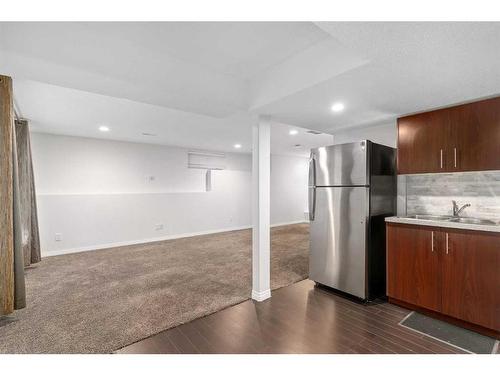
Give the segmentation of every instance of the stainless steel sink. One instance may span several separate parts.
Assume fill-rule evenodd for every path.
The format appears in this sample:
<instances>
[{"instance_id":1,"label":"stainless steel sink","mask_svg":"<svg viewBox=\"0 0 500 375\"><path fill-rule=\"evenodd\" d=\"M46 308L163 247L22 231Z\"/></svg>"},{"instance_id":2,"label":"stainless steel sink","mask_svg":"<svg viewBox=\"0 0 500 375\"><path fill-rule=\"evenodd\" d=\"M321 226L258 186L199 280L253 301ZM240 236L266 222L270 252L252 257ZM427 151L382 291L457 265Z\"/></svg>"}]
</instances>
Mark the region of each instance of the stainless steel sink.
<instances>
[{"instance_id":1,"label":"stainless steel sink","mask_svg":"<svg viewBox=\"0 0 500 375\"><path fill-rule=\"evenodd\" d=\"M433 215L421 214L417 214L415 215L406 216L406 218L417 219L422 220L426 220L445 221L450 221L454 218L450 216L440 215Z\"/></svg>"},{"instance_id":2,"label":"stainless steel sink","mask_svg":"<svg viewBox=\"0 0 500 375\"><path fill-rule=\"evenodd\" d=\"M461 223L469 224L486 225L499 225L499 223L491 220L474 218L466 217L457 217L442 215L435 215L419 214L414 215L410 215L405 217L411 219L427 220L436 221L443 221Z\"/></svg>"},{"instance_id":3,"label":"stainless steel sink","mask_svg":"<svg viewBox=\"0 0 500 375\"><path fill-rule=\"evenodd\" d=\"M454 218L450 221L461 223L471 224L486 225L498 225L497 223L491 220L484 219L470 218L466 217L463 217L459 218Z\"/></svg>"}]
</instances>

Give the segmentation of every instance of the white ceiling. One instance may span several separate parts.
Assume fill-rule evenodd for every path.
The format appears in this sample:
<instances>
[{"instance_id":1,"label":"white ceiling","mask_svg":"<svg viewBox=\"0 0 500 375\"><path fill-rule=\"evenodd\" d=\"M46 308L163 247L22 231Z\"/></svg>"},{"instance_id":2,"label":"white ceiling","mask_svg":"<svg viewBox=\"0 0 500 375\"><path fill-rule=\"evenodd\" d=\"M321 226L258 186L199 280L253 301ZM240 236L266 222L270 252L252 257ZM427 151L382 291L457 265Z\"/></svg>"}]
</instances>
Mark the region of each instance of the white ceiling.
<instances>
[{"instance_id":1,"label":"white ceiling","mask_svg":"<svg viewBox=\"0 0 500 375\"><path fill-rule=\"evenodd\" d=\"M107 122L113 131L104 136L119 139L213 149L229 150L236 141L243 144L243 151L250 151L250 126L256 114L270 115L278 122L333 133L343 128L373 125L394 120L401 115L500 94L500 23L429 23L251 22L247 23L201 22L163 23L0 23L0 73L12 76L15 81L15 97L23 116L29 118L39 131L73 135L96 136L96 123ZM274 136L273 147L281 143L288 151L292 141L285 133ZM334 101L345 102L346 110L336 115L329 110ZM153 140L140 135L144 131L158 134ZM304 138L299 143L313 142Z\"/></svg>"},{"instance_id":2,"label":"white ceiling","mask_svg":"<svg viewBox=\"0 0 500 375\"><path fill-rule=\"evenodd\" d=\"M500 37L500 23L457 23L318 23L320 27L327 31L351 51L369 62L323 81L315 85L262 106L258 110L287 122L310 127L332 133L342 128L365 126L391 121L402 115L500 94L500 49L497 44ZM330 110L331 103L342 100L347 108L341 114L333 114Z\"/></svg>"},{"instance_id":3,"label":"white ceiling","mask_svg":"<svg viewBox=\"0 0 500 375\"><path fill-rule=\"evenodd\" d=\"M241 115L236 115L223 119L180 111L164 107L113 97L31 81L15 80L14 85L15 96L24 117L28 117L33 131L80 136L182 146L224 150L232 150L234 143L245 144L243 150L250 151L250 145L245 142L251 137L249 119ZM102 125L109 127L111 132L102 133L97 129ZM145 136L141 133L157 134L155 136ZM236 122L242 126L235 126Z\"/></svg>"},{"instance_id":4,"label":"white ceiling","mask_svg":"<svg viewBox=\"0 0 500 375\"><path fill-rule=\"evenodd\" d=\"M315 148L333 144L333 135L324 133L318 134L310 133L308 129L277 122L273 122L271 129L271 152L277 154L293 156L300 156L309 157L311 148ZM296 130L298 133L294 135L290 135L290 130Z\"/></svg>"},{"instance_id":5,"label":"white ceiling","mask_svg":"<svg viewBox=\"0 0 500 375\"><path fill-rule=\"evenodd\" d=\"M249 153L252 147L251 126L256 116L241 112L223 119L180 111L164 107L72 89L32 81L14 80L14 90L17 98L21 98L23 115L29 113L31 130L40 132L96 138L177 146L190 148ZM276 154L308 156L310 148L333 143L332 136L327 134L312 135L305 129L285 124L273 123L271 135L272 139L272 152ZM110 132L101 132L97 129L102 125L109 127ZM298 130L298 134L291 136L288 132L292 129ZM233 148L236 143L242 144L241 150Z\"/></svg>"},{"instance_id":6,"label":"white ceiling","mask_svg":"<svg viewBox=\"0 0 500 375\"><path fill-rule=\"evenodd\" d=\"M255 22L249 23L223 22L77 23L36 23L1 23L0 28L0 48L3 54L0 64L2 71L17 77L149 103L212 116L223 117L248 108L249 94L248 79L323 39L329 35L312 23L289 22L283 23Z\"/></svg>"}]
</instances>

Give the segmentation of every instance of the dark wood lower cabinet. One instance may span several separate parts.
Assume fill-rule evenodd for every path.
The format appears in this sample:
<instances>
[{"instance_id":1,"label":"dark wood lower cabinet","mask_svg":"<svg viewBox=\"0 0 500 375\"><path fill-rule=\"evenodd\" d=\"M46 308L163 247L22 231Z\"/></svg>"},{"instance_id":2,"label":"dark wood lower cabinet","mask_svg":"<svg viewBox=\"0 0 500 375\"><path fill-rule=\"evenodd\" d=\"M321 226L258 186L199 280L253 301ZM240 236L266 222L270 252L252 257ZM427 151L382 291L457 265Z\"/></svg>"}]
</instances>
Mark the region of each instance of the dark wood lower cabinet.
<instances>
[{"instance_id":1,"label":"dark wood lower cabinet","mask_svg":"<svg viewBox=\"0 0 500 375\"><path fill-rule=\"evenodd\" d=\"M437 285L439 281L440 274L438 270L439 263L438 256L438 251L434 248L438 239L435 230L423 228L395 227L388 231L387 240L391 250L388 253L387 264L388 282L388 295L395 298L436 311L440 310L441 298Z\"/></svg>"},{"instance_id":2,"label":"dark wood lower cabinet","mask_svg":"<svg viewBox=\"0 0 500 375\"><path fill-rule=\"evenodd\" d=\"M500 234L496 233L398 224L387 224L387 294L391 301L422 309L455 319L455 323L463 322L466 327L499 337L500 333Z\"/></svg>"},{"instance_id":3,"label":"dark wood lower cabinet","mask_svg":"<svg viewBox=\"0 0 500 375\"><path fill-rule=\"evenodd\" d=\"M443 291L442 306L442 312L453 317L500 331L500 237L494 234L465 232L447 231L448 241L448 250L442 257L442 287Z\"/></svg>"}]
</instances>

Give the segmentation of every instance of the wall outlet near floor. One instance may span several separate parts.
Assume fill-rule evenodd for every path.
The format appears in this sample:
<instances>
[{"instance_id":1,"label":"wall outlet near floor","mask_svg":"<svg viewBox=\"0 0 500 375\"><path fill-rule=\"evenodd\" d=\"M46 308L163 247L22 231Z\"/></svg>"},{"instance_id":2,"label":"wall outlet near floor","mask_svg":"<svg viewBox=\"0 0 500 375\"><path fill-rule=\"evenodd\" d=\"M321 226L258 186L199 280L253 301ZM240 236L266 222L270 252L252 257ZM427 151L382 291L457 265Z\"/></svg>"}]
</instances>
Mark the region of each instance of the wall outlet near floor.
<instances>
[{"instance_id":1,"label":"wall outlet near floor","mask_svg":"<svg viewBox=\"0 0 500 375\"><path fill-rule=\"evenodd\" d=\"M62 241L62 234L60 233L55 233L55 238L54 236L55 241Z\"/></svg>"},{"instance_id":2,"label":"wall outlet near floor","mask_svg":"<svg viewBox=\"0 0 500 375\"><path fill-rule=\"evenodd\" d=\"M156 224L155 226L155 230L157 231L162 230L164 229L164 225L162 224Z\"/></svg>"}]
</instances>

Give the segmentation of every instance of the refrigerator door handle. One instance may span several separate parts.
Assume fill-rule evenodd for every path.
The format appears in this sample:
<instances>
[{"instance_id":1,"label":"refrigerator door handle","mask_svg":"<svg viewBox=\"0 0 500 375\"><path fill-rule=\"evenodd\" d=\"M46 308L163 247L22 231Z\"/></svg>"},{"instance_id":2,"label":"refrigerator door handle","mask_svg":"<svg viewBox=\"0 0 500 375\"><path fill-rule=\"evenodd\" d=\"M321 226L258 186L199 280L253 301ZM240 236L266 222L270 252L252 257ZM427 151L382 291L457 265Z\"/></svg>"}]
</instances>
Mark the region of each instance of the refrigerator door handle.
<instances>
[{"instance_id":1,"label":"refrigerator door handle","mask_svg":"<svg viewBox=\"0 0 500 375\"><path fill-rule=\"evenodd\" d=\"M316 161L314 157L315 156L311 156L309 163L309 179L308 183L309 187L316 187Z\"/></svg>"},{"instance_id":2,"label":"refrigerator door handle","mask_svg":"<svg viewBox=\"0 0 500 375\"><path fill-rule=\"evenodd\" d=\"M315 217L316 195L316 163L315 159L312 154L309 163L309 186L308 190L309 220L313 221Z\"/></svg>"},{"instance_id":3,"label":"refrigerator door handle","mask_svg":"<svg viewBox=\"0 0 500 375\"><path fill-rule=\"evenodd\" d=\"M309 209L309 221L314 221L315 217L316 195L316 187L309 187L308 191Z\"/></svg>"}]
</instances>

